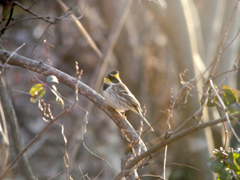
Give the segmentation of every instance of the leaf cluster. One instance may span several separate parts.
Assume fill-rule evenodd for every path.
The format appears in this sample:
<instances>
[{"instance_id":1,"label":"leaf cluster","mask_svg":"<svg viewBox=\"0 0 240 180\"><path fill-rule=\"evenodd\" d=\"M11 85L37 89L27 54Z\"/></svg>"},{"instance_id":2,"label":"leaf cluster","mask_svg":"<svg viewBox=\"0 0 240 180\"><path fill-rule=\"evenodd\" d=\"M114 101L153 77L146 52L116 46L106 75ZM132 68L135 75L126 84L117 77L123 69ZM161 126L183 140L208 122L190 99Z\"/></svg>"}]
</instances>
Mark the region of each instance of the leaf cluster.
<instances>
[{"instance_id":1,"label":"leaf cluster","mask_svg":"<svg viewBox=\"0 0 240 180\"><path fill-rule=\"evenodd\" d=\"M215 156L216 157L211 157L208 162L208 166L212 169L211 170L218 174L216 179L219 180L232 180L233 178L234 177L239 180L240 180L240 149L236 150L232 149L234 148L230 148L226 151L222 149L224 148L220 148L220 150L216 149L212 152Z\"/></svg>"},{"instance_id":2,"label":"leaf cluster","mask_svg":"<svg viewBox=\"0 0 240 180\"><path fill-rule=\"evenodd\" d=\"M229 113L232 114L239 112L239 97L238 95L239 91L235 89L233 89L225 85L222 85L222 91L218 93L221 97ZM209 99L207 103L207 107L214 107L218 105L219 103L219 101L217 95L214 95L214 97ZM212 90L210 88L209 93L211 96ZM217 89L217 87L215 86L213 87Z\"/></svg>"},{"instance_id":3,"label":"leaf cluster","mask_svg":"<svg viewBox=\"0 0 240 180\"><path fill-rule=\"evenodd\" d=\"M31 102L35 103L39 101L41 99L42 99L46 92L46 87L47 87L46 85L42 83L38 83L31 87L30 91L29 92L32 97L30 99ZM58 102L62 104L62 109L64 109L64 102L62 98L55 85L52 85L51 91L56 97L56 102ZM57 77L52 75L51 75L47 77L47 82L50 83L59 83Z\"/></svg>"}]
</instances>

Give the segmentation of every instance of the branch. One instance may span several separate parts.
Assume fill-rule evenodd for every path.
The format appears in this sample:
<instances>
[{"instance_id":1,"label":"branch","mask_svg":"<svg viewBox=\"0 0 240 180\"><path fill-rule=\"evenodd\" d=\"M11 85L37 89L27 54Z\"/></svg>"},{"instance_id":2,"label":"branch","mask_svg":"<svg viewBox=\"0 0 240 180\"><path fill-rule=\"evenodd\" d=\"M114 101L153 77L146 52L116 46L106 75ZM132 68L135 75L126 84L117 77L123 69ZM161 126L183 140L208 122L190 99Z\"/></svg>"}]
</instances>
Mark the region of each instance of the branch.
<instances>
[{"instance_id":1,"label":"branch","mask_svg":"<svg viewBox=\"0 0 240 180\"><path fill-rule=\"evenodd\" d=\"M96 53L101 59L103 57L102 53L93 40L82 24L78 19L73 13L70 13L70 16L77 27L82 34L85 38L89 44L90 46ZM60 0L56 0L66 14L69 10L69 9L65 4L64 2Z\"/></svg>"},{"instance_id":2,"label":"branch","mask_svg":"<svg viewBox=\"0 0 240 180\"><path fill-rule=\"evenodd\" d=\"M16 113L13 106L11 97L9 91L5 88L7 88L6 81L5 83L4 77L1 77L0 82L0 95L3 106L4 113L7 119L8 124L10 129L10 133L12 137L14 149L17 155L18 154L22 151L22 144L20 135L20 131L17 118ZM36 179L35 178L30 165L27 158L26 154L23 154L23 156L20 160L19 165L21 168L26 179L32 180Z\"/></svg>"},{"instance_id":3,"label":"branch","mask_svg":"<svg viewBox=\"0 0 240 180\"><path fill-rule=\"evenodd\" d=\"M190 134L205 128L211 126L218 124L218 123L226 121L226 117L208 122L203 124L194 126L177 133L172 134L169 138L154 146L147 151L144 142L140 139L138 134L133 128L129 122L125 119L106 103L102 96L80 81L79 80L78 87L79 93L91 101L106 113L115 123L121 130L123 130L126 137L130 142L139 142L132 144L135 152L139 152L141 149L143 153L135 157L130 161L127 164L115 179L116 180L122 177L127 175L134 166L140 162L145 158L158 151L162 148L171 143ZM7 63L11 65L22 67L46 76L51 75L55 75L61 83L75 90L76 83L76 79L71 76L45 64L40 61L38 62L24 57L16 54L15 53ZM0 62L5 63L12 53L6 51L0 50ZM240 112L231 116L231 120L234 117L240 117Z\"/></svg>"},{"instance_id":4,"label":"branch","mask_svg":"<svg viewBox=\"0 0 240 180\"><path fill-rule=\"evenodd\" d=\"M88 99L96 105L108 115L121 130L125 136L125 137L128 141L133 142L132 145L134 152L139 152L141 153L146 151L146 147L144 143L141 139L138 134L133 128L129 122L120 114L112 108L107 104L102 96L80 81L78 81L78 89L79 93ZM6 63L7 59L12 55L9 61L7 63L11 65L22 67L31 71L32 71L36 72L45 76L54 75L58 78L59 82L75 90L75 87L77 82L76 78L73 77L56 69L45 64L40 61L38 61L32 60L22 56L15 54L13 56L11 52L3 51L5 50L0 50L0 61L2 61L2 63Z\"/></svg>"},{"instance_id":5,"label":"branch","mask_svg":"<svg viewBox=\"0 0 240 180\"><path fill-rule=\"evenodd\" d=\"M201 103L201 105L206 105L208 98L208 96L204 96L206 95L210 87L209 79L213 77L215 73L217 67L220 60L221 55L224 49L223 50L223 46L225 42L228 35L229 30L231 27L234 17L235 14L237 10L238 6L240 0L237 0L235 6L233 10L229 21L226 27L222 38L217 48L217 49L214 60L213 61L211 64L212 67L210 71L208 79L204 88L203 89L203 95L200 101ZM199 120L201 120L201 117L203 112L201 111L199 115Z\"/></svg>"},{"instance_id":6,"label":"branch","mask_svg":"<svg viewBox=\"0 0 240 180\"><path fill-rule=\"evenodd\" d=\"M0 175L0 180L2 180L4 177L12 168L15 164L24 154L41 136L48 130L51 125L55 123L58 119L64 115L69 112L69 109L66 109L57 116L44 127L39 134L36 135L28 144L16 157L8 166L5 170L3 174Z\"/></svg>"},{"instance_id":7,"label":"branch","mask_svg":"<svg viewBox=\"0 0 240 180\"><path fill-rule=\"evenodd\" d=\"M76 78L73 77L67 74L39 61L32 60L17 54L14 54L11 58L7 63L11 65L17 66L36 72L45 76L54 75L58 78L59 82L73 89L74 91L76 83ZM88 99L96 105L106 113L115 123L120 129L123 129L127 131L134 131L134 130L130 124L116 111L107 104L102 96L80 81L78 83L78 87L79 93ZM5 63L12 53L2 50L0 50L0 62ZM132 140L136 140L137 133L133 135L129 135L129 140L134 141Z\"/></svg>"},{"instance_id":8,"label":"branch","mask_svg":"<svg viewBox=\"0 0 240 180\"><path fill-rule=\"evenodd\" d=\"M24 7L21 3L14 1L12 4L12 8L11 11L13 9L15 5L19 7L25 11L36 17L45 21L51 24L54 24L56 19L58 18L55 18L55 20L51 21L49 17L46 18L39 15L33 12L28 8Z\"/></svg>"},{"instance_id":9,"label":"branch","mask_svg":"<svg viewBox=\"0 0 240 180\"><path fill-rule=\"evenodd\" d=\"M118 174L114 180L119 180L129 172L134 166L140 162L145 158L158 151L162 148L163 148L167 145L176 141L186 136L195 132L214 125L227 121L227 117L224 117L219 119L213 120L203 124L193 126L171 136L169 137L171 138L165 139L163 136L162 141L162 142L154 146L150 149L145 152L139 156L136 157L129 162L122 171ZM237 117L240 117L240 113L237 113L228 118L230 118L232 120ZM169 136L169 134L166 135Z\"/></svg>"}]
</instances>

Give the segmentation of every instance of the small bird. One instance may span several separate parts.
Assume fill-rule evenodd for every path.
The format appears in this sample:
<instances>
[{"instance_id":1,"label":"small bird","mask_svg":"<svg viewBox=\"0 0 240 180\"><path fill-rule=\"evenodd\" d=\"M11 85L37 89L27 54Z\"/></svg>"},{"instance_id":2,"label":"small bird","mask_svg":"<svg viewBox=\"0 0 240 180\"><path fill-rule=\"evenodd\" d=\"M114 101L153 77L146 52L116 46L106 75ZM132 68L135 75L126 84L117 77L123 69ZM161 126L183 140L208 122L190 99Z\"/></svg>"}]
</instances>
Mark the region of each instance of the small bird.
<instances>
[{"instance_id":1,"label":"small bird","mask_svg":"<svg viewBox=\"0 0 240 180\"><path fill-rule=\"evenodd\" d=\"M147 120L145 118L142 113L143 112L141 108L140 104L133 94L130 91L127 87L121 80L119 75L119 71L111 71L105 78L104 76L103 92L103 96L104 96L107 103L118 112L125 112L126 110L130 110L134 112L140 116L147 124L151 129L153 132L154 130Z\"/></svg>"}]
</instances>

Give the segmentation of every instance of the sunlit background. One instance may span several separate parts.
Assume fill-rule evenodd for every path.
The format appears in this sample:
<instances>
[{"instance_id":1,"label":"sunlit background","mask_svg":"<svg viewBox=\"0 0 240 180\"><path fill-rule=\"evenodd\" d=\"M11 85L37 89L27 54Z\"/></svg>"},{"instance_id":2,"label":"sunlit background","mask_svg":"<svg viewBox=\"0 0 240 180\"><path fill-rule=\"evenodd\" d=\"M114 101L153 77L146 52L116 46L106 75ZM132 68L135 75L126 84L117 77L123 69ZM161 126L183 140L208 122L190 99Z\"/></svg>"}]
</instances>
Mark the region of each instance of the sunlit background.
<instances>
[{"instance_id":1,"label":"sunlit background","mask_svg":"<svg viewBox=\"0 0 240 180\"><path fill-rule=\"evenodd\" d=\"M155 129L153 134L144 123L144 132L142 137L148 148L160 142L157 138L166 132L175 129L199 109L202 89L209 71L187 92L179 91L185 83L202 74L215 58L216 51L232 15L236 1L232 0L184 0L180 1L170 0L121 0L117 1L109 0L62 0L83 26L99 50L99 53L91 47L89 42L75 23L72 17L62 8L60 0L25 0L19 1L22 5L39 16L32 15L22 8L15 6L10 24L2 35L0 40L1 48L10 51L14 51L25 42L25 44L17 53L28 58L43 62L56 68L70 75L75 76L75 60L83 72L81 81L102 95L102 77L113 70L119 70L122 81L127 85L146 111L146 117ZM90 179L107 180L112 179L121 171L121 159L129 150L127 146L128 142L123 138L121 132L109 117L101 110L87 99L79 94L79 102L72 112L63 117L46 132L26 153L31 167L35 176L39 179L66 179L66 166L63 159L65 145L60 124L64 124L64 132L67 139L67 150L70 161L70 173L73 179ZM221 136L223 129L221 125L205 131L199 131L169 145L167 155L166 178L173 180L208 180L215 179L207 164L213 150L224 145ZM36 135L40 132L47 122L43 121L37 103L30 102L29 90L35 84L41 81L46 82L46 77L18 67L8 66L6 82L10 92L18 120L23 147ZM239 54L239 26L240 8L238 7L232 20L232 24L215 75L223 74L214 79L215 83L221 87L221 82L233 88L237 88L237 74L235 70L227 74L234 66ZM139 169L139 175L150 174L163 176L164 148L159 153L155 154L149 165ZM57 84L58 91L64 97L65 107L71 106L75 99L73 90L63 85ZM49 91L44 97L45 102L51 103L53 117L62 112L62 106L55 101L55 96ZM1 30L5 27L11 8L11 2L4 0L0 26ZM20 165L15 165L5 179L25 179L24 172ZM132 112L127 112L126 116L136 130L140 130L140 118ZM220 117L214 110L208 115L208 108L205 108L202 123ZM10 152L8 163L12 161L16 155L10 130L9 128ZM168 110L180 92L183 98L174 106L173 116L169 119ZM198 120L192 120L181 129L197 124ZM52 20L56 19L54 25L39 17ZM231 147L237 147L233 139ZM157 179L153 177L144 177L143 179ZM167 124L168 119L171 127Z\"/></svg>"}]
</instances>

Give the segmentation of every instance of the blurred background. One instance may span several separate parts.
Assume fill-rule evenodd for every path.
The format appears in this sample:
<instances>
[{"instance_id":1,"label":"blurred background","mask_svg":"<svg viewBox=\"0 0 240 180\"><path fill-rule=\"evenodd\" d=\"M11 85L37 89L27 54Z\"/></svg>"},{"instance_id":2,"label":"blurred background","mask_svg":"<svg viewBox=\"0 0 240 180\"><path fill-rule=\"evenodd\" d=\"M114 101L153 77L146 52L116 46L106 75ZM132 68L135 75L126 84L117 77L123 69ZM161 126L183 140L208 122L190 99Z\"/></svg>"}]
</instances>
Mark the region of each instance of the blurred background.
<instances>
[{"instance_id":1,"label":"blurred background","mask_svg":"<svg viewBox=\"0 0 240 180\"><path fill-rule=\"evenodd\" d=\"M10 51L14 51L25 42L25 44L17 53L28 58L43 62L56 68L70 75L75 76L75 60L83 71L81 81L102 95L102 80L104 75L114 70L119 70L121 79L129 88L146 110L146 117L155 129L155 133L150 132L145 124L142 137L148 148L159 142L157 138L170 129L167 123L168 113L171 103L177 96L184 83L193 79L205 71L214 59L217 47L231 18L236 1L220 0L183 0L179 1L171 0L134 0L105 1L91 0L37 0L33 1L29 0L19 1L26 9L15 6L13 12L12 19L4 32L3 31L10 13L12 1L1 1L2 19L0 25L2 35L0 40L1 48ZM65 145L60 124L64 124L64 131L68 141L67 146L70 162L70 173L73 179L93 179L106 180L114 178L121 169L121 157L130 150L126 148L127 142L122 136L120 131L107 115L87 99L79 95L79 102L72 112L63 117L44 134L26 153L30 165L35 176L39 179L66 179L66 168L63 159ZM171 144L168 148L166 172L168 180L215 179L207 164L207 160L212 156L213 149L223 146L221 135L223 131L222 125L193 134ZM18 120L23 147L46 126L46 122L42 120L40 111L37 104L30 103L29 89L40 80L46 83L46 77L29 71L25 69L11 66L6 70L6 79ZM232 24L215 75L223 74L214 79L217 85L225 84L233 88L237 88L237 72L225 73L234 68L239 52L239 22L240 13L238 7L232 20ZM200 106L201 93L207 76L208 71L175 106L170 122L172 131L198 110ZM140 175L148 174L163 175L163 165L164 149L155 155L152 162L147 166L139 170ZM100 51L94 50L72 18L63 10L62 3L64 3L78 19ZM74 102L74 91L66 86L57 84L58 91L64 98L66 108ZM26 179L22 165L16 164L5 179ZM54 95L49 92L44 97L45 101L51 104L54 117L62 111L61 104L56 103ZM127 111L126 115L131 124L139 131L140 125L139 116ZM10 130L8 127L10 147L8 163L12 161L16 155ZM212 119L219 118L219 115L205 109L202 121L206 122ZM57 18L53 25L39 18L43 17L52 21ZM195 125L198 121L192 120L185 127ZM232 140L231 147L237 148L237 144ZM27 10L36 13L38 17L31 15ZM143 179L157 179L152 177L144 177ZM183 82L179 79L182 72Z\"/></svg>"}]
</instances>

